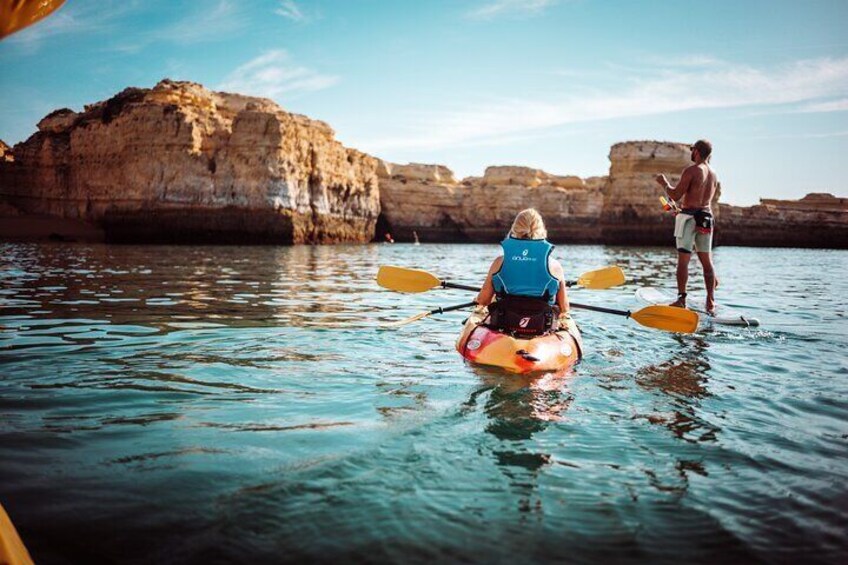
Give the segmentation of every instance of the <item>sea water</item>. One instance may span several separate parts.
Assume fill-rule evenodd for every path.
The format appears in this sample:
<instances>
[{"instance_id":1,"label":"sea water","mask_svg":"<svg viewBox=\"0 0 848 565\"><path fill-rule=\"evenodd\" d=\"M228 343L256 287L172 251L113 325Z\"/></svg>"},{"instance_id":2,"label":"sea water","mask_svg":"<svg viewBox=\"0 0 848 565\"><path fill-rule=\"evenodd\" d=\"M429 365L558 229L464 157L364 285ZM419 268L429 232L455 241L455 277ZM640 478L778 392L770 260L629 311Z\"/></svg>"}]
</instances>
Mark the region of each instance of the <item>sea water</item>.
<instances>
[{"instance_id":1,"label":"sea water","mask_svg":"<svg viewBox=\"0 0 848 565\"><path fill-rule=\"evenodd\" d=\"M189 247L50 244L0 244L0 497L37 563L383 562L680 561L837 561L848 553L848 251L718 248L715 259L721 284L717 300L761 321L760 328L708 327L685 337L649 329L622 317L574 310L586 343L585 358L570 375L522 377L467 364L452 348L465 313L452 312L386 331L380 324L433 308L471 301L467 292L444 290L405 296L379 288L373 280L380 264L422 268L460 283L480 284L498 249L495 245L376 245L311 247ZM633 292L642 285L674 289L675 253L671 249L560 245L555 252L570 279L587 270L616 263L627 272L628 284L606 291L572 290L574 301L622 309L640 309ZM692 291L702 284L700 269L692 262Z\"/></svg>"}]
</instances>

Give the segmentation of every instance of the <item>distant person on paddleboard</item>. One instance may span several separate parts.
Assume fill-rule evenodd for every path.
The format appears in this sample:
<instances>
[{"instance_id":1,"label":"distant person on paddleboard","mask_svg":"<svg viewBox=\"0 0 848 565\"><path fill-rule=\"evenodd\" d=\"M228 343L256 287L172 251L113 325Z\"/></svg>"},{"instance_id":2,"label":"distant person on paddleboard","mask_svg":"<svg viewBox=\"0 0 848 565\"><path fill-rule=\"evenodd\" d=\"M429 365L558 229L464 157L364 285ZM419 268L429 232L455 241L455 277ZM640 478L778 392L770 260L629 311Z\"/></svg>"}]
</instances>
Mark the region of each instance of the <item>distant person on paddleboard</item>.
<instances>
[{"instance_id":1,"label":"distant person on paddleboard","mask_svg":"<svg viewBox=\"0 0 848 565\"><path fill-rule=\"evenodd\" d=\"M547 241L547 233L542 216L534 209L525 209L517 214L507 238L502 241L503 254L492 262L485 281L476 299L479 306L488 306L490 320L488 325L499 330L522 335L538 335L574 324L569 315L569 306L563 269L560 263L551 257L554 246Z\"/></svg>"},{"instance_id":2,"label":"distant person on paddleboard","mask_svg":"<svg viewBox=\"0 0 848 565\"><path fill-rule=\"evenodd\" d=\"M677 275L678 297L672 306L686 308L686 303L689 262L693 251L696 251L703 267L706 291L706 311L711 315L715 315L714 291L718 283L711 257L712 239L714 220L711 209L711 202L714 197L718 184L715 172L710 168L708 163L712 150L712 144L706 140L699 140L690 147L691 160L695 163L684 170L676 186L672 186L663 174L657 175L656 180L673 201L679 201L680 211L676 216L674 233L678 254Z\"/></svg>"}]
</instances>

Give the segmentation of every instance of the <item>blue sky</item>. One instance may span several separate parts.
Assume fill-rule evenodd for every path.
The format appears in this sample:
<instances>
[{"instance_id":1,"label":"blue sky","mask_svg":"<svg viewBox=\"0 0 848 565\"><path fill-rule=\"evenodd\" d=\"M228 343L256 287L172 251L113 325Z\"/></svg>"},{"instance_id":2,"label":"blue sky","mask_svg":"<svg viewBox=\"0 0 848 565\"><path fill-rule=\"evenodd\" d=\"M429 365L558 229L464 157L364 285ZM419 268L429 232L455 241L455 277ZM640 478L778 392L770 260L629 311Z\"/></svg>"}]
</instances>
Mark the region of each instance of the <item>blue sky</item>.
<instances>
[{"instance_id":1,"label":"blue sky","mask_svg":"<svg viewBox=\"0 0 848 565\"><path fill-rule=\"evenodd\" d=\"M599 0L199 0L68 0L57 14L0 42L0 138L11 144L27 139L41 117L60 106L80 110L84 104L107 98L129 85L149 87L164 77L199 82L210 88L270 97L286 109L329 122L343 143L390 161L447 164L458 176L481 175L487 165L522 165L583 177L607 174L609 146L619 141L650 139L689 142L705 136L715 144L713 164L723 185L723 202L752 205L761 197L796 198L813 191L848 195L839 164L848 146L848 1L745 0L704 2Z\"/></svg>"}]
</instances>

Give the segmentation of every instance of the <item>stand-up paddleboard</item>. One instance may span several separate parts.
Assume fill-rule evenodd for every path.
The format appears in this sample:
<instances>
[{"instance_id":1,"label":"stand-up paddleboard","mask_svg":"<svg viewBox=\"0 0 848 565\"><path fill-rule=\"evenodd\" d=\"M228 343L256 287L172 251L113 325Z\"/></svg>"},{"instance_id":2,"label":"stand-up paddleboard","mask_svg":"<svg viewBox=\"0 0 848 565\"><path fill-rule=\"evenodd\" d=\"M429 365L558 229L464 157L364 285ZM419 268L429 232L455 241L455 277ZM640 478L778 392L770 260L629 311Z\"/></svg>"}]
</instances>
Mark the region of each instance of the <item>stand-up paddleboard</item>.
<instances>
[{"instance_id":1,"label":"stand-up paddleboard","mask_svg":"<svg viewBox=\"0 0 848 565\"><path fill-rule=\"evenodd\" d=\"M703 322L716 324L748 327L761 325L758 319L745 316L744 315L727 307L721 305L717 305L716 310L716 316L705 315L700 318ZM647 287L638 289L636 293L637 298L642 301L649 304L671 304L676 300L675 296L666 293L656 288ZM688 299L687 304L690 308L701 313L706 314L704 301L699 299Z\"/></svg>"}]
</instances>

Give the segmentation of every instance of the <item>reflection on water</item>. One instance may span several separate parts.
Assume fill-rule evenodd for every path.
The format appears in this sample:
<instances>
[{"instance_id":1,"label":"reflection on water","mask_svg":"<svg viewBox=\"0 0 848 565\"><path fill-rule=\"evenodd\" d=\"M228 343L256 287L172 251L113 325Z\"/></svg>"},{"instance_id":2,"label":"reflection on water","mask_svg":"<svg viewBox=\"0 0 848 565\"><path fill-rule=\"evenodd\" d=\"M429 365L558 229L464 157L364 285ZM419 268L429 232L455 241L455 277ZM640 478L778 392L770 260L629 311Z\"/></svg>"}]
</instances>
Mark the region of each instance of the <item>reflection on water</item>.
<instances>
[{"instance_id":1,"label":"reflection on water","mask_svg":"<svg viewBox=\"0 0 848 565\"><path fill-rule=\"evenodd\" d=\"M323 324L358 321L344 299L344 294L373 284L371 273L358 268L360 263L329 247L268 248L263 251L249 250L250 256L244 257L245 249L236 247L181 247L164 254L145 247L112 247L106 246L74 247L21 245L5 245L3 256L10 266L1 272L4 288L6 313L12 315L16 312L71 319L81 312L93 319L108 319L112 324L156 323L163 330L199 321L231 325L280 324L309 325L318 317ZM375 256L366 251L357 258L363 262ZM321 300L309 300L317 295Z\"/></svg>"},{"instance_id":2,"label":"reflection on water","mask_svg":"<svg viewBox=\"0 0 848 565\"><path fill-rule=\"evenodd\" d=\"M495 370L479 367L474 370L480 377L482 385L473 391L463 406L467 409L476 408L482 396L484 400L483 410L489 421L484 430L499 440L505 448L493 451L498 464L505 467L521 467L534 472L551 461L551 455L543 453L530 453L522 449L535 433L545 430L549 422L559 421L574 398L567 391L567 374L553 373L529 376L506 375Z\"/></svg>"},{"instance_id":3,"label":"reflection on water","mask_svg":"<svg viewBox=\"0 0 848 565\"><path fill-rule=\"evenodd\" d=\"M657 390L672 397L673 410L644 416L649 422L664 425L679 438L686 441L715 441L719 428L701 420L697 416L700 400L710 395L707 385L710 366L707 355L708 343L698 336L693 336L677 356L661 363L645 366L636 372L636 383L645 388ZM682 467L686 466L685 462L679 462Z\"/></svg>"},{"instance_id":4,"label":"reflection on water","mask_svg":"<svg viewBox=\"0 0 848 565\"><path fill-rule=\"evenodd\" d=\"M618 317L576 311L587 347L586 357L571 374L521 377L466 364L452 349L463 313L445 314L392 331L375 331L379 323L469 299L465 293L443 290L412 296L389 293L374 285L373 276L381 264L409 265L472 284L481 281L497 246L167 247L54 244L0 244L0 501L10 511L38 562L98 562L463 561L496 562L511 554L523 561L716 561L831 560L848 552L846 499L848 439L848 363L843 352L848 311L845 252L718 248L716 262L723 284L717 298L764 321L759 330L716 327L692 336L674 336L645 329ZM555 250L570 276L607 264L621 264L633 282L606 292L575 291L583 302L632 309L637 285L673 286L675 256L667 249L562 245ZM808 275L825 263L840 271L830 278Z\"/></svg>"},{"instance_id":5,"label":"reflection on water","mask_svg":"<svg viewBox=\"0 0 848 565\"><path fill-rule=\"evenodd\" d=\"M543 513L543 502L537 493L540 472L554 462L554 455L546 450L539 450L531 440L535 434L543 432L551 422L561 421L573 398L566 388L570 373L552 373L528 376L506 375L495 370L481 367L474 370L480 377L482 385L472 393L465 407L475 406L480 397L486 395L483 411L489 420L484 430L498 440L498 445L491 451L494 461L508 480L519 511L523 513Z\"/></svg>"}]
</instances>

